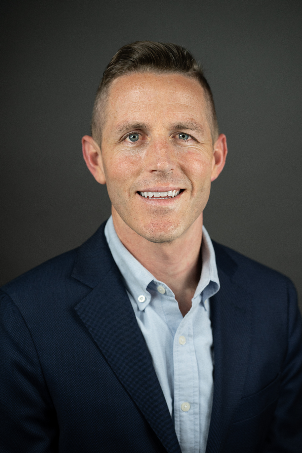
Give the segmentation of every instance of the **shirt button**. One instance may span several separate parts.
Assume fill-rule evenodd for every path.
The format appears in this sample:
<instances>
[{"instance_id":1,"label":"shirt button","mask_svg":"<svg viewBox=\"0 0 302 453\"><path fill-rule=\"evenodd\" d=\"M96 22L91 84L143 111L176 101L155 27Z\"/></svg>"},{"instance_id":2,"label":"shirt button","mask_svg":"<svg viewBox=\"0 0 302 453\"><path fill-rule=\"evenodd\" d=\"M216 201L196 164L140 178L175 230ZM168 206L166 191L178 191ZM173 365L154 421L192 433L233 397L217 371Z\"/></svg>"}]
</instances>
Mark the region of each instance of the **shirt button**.
<instances>
[{"instance_id":1,"label":"shirt button","mask_svg":"<svg viewBox=\"0 0 302 453\"><path fill-rule=\"evenodd\" d=\"M166 292L165 288L161 285L160 284L157 288L157 290L160 294L164 294Z\"/></svg>"},{"instance_id":2,"label":"shirt button","mask_svg":"<svg viewBox=\"0 0 302 453\"><path fill-rule=\"evenodd\" d=\"M143 303L145 300L146 299L144 295L140 295L138 298L138 301L141 303Z\"/></svg>"},{"instance_id":3,"label":"shirt button","mask_svg":"<svg viewBox=\"0 0 302 453\"><path fill-rule=\"evenodd\" d=\"M190 409L190 404L187 402L185 402L181 404L181 410L185 412L189 411Z\"/></svg>"},{"instance_id":4,"label":"shirt button","mask_svg":"<svg viewBox=\"0 0 302 453\"><path fill-rule=\"evenodd\" d=\"M184 336L180 336L179 338L179 342L181 345L185 345L186 343L186 338Z\"/></svg>"}]
</instances>

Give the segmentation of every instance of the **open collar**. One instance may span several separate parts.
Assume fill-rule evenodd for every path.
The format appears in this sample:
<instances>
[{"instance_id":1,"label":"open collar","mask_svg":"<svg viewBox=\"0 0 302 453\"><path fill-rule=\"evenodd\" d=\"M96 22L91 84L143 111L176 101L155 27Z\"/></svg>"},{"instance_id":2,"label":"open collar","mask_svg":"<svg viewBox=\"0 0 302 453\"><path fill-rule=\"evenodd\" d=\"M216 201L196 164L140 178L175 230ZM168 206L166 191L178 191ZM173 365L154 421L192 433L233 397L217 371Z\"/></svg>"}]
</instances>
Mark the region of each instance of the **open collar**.
<instances>
[{"instance_id":1,"label":"open collar","mask_svg":"<svg viewBox=\"0 0 302 453\"><path fill-rule=\"evenodd\" d=\"M152 363L152 359L136 320L135 315L126 292L122 277L109 249L104 233L105 224L102 224L95 234L78 249L77 259L71 276L89 287L92 291L74 308L87 330L121 383L132 398L162 443L169 453L181 453L172 420ZM214 375L214 393L212 413L207 448L207 453L219 453L223 447L223 442L233 414L241 396L247 368L248 354L251 338L251 311L253 296L236 281L237 265L223 246L214 243L219 278L221 287L219 292L214 296L211 306L211 319L213 332L215 360ZM120 316L115 316L118 310Z\"/></svg>"}]
</instances>

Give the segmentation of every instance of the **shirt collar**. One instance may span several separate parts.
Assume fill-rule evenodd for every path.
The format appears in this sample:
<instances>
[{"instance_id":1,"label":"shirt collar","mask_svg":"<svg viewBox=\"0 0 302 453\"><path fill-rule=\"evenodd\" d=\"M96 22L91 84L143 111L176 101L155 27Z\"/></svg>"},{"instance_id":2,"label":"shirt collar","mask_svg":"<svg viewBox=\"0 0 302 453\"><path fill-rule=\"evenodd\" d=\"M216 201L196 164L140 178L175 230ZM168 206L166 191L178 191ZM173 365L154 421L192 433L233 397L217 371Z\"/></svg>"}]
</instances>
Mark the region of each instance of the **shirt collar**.
<instances>
[{"instance_id":1,"label":"shirt collar","mask_svg":"<svg viewBox=\"0 0 302 453\"><path fill-rule=\"evenodd\" d=\"M131 294L133 298L137 303L139 309L142 310L148 305L151 299L151 295L147 290L148 285L154 280L154 276L130 253L122 243L116 233L113 222L112 216L111 215L106 224L104 232L109 247L113 257L123 277L127 291ZM142 296L146 299L141 303Z\"/></svg>"},{"instance_id":2,"label":"shirt collar","mask_svg":"<svg viewBox=\"0 0 302 453\"><path fill-rule=\"evenodd\" d=\"M163 282L159 282L126 248L122 243L116 233L111 215L106 224L104 233L109 247L113 257L123 277L126 288L138 305L139 310L144 310L146 306L150 303L151 295L146 288L153 282L164 286L168 294L173 292ZM203 226L203 237L201 250L202 258L202 269L200 279L194 295L193 300L200 297L203 304L205 300L217 293L220 287L217 269L214 249L209 234Z\"/></svg>"},{"instance_id":3,"label":"shirt collar","mask_svg":"<svg viewBox=\"0 0 302 453\"><path fill-rule=\"evenodd\" d=\"M201 294L202 294L202 304L210 297L211 297L219 291L220 285L217 268L214 248L212 242L208 233L205 227L203 225L202 234L202 244L201 248L202 264L202 269L200 279L198 284L194 295L193 300Z\"/></svg>"}]
</instances>

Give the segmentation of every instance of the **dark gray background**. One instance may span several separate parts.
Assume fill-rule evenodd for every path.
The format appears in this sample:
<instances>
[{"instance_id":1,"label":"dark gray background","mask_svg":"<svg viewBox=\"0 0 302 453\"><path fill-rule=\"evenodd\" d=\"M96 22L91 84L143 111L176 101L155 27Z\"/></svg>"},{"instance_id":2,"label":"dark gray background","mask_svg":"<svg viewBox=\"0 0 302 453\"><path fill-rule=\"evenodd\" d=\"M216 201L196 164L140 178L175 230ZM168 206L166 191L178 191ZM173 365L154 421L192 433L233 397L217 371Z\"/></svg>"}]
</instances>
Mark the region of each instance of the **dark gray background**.
<instances>
[{"instance_id":1,"label":"dark gray background","mask_svg":"<svg viewBox=\"0 0 302 453\"><path fill-rule=\"evenodd\" d=\"M205 225L213 238L291 277L302 297L301 190L302 147L301 142L302 99L301 86L302 58L302 1L242 1L238 0L220 1L150 1L44 1L1 2L1 53L2 57L1 92L1 227L0 284L4 283L45 260L80 244L94 232L100 223L110 215L110 205L105 188L97 184L87 170L81 156L81 136L89 132L90 116L96 89L107 63L120 46L131 41L146 39L178 43L190 49L203 66L214 93L221 131L227 135L229 150L226 169L213 185L210 201L205 212Z\"/></svg>"}]
</instances>

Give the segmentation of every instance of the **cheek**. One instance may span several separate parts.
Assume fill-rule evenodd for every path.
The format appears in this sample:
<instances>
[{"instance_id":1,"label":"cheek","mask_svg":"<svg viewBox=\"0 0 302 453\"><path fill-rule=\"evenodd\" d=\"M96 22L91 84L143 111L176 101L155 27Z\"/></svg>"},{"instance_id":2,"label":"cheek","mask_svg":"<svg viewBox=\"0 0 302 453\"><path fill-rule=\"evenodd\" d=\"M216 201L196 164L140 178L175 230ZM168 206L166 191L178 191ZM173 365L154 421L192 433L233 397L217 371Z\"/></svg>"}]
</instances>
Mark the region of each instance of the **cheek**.
<instances>
[{"instance_id":1,"label":"cheek","mask_svg":"<svg viewBox=\"0 0 302 453\"><path fill-rule=\"evenodd\" d=\"M122 185L129 183L131 181L131 177L136 174L138 165L134 161L132 157L132 159L127 156L118 156L120 157L113 158L107 161L104 167L107 185L112 183Z\"/></svg>"},{"instance_id":2,"label":"cheek","mask_svg":"<svg viewBox=\"0 0 302 453\"><path fill-rule=\"evenodd\" d=\"M208 181L211 177L212 170L213 158L212 154L206 153L195 153L191 152L186 154L185 158L182 163L182 167L189 178L192 180L193 184L202 185Z\"/></svg>"},{"instance_id":3,"label":"cheek","mask_svg":"<svg viewBox=\"0 0 302 453\"><path fill-rule=\"evenodd\" d=\"M140 163L132 157L120 155L107 160L104 166L107 190L110 200L117 210L119 210L126 205L132 192L133 185L137 179L140 171Z\"/></svg>"}]
</instances>

